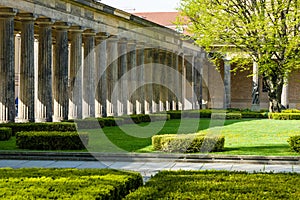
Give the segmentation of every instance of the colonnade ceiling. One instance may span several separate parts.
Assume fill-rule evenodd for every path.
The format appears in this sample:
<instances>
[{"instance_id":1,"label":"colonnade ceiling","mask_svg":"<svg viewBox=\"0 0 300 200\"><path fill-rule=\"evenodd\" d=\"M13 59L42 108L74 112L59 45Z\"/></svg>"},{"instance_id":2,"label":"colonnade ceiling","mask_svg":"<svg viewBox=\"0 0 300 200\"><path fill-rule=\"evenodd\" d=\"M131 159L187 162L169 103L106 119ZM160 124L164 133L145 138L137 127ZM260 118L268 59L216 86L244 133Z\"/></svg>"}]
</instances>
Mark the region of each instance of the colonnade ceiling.
<instances>
[{"instance_id":1,"label":"colonnade ceiling","mask_svg":"<svg viewBox=\"0 0 300 200\"><path fill-rule=\"evenodd\" d=\"M0 7L6 7L15 9L16 14L15 21L15 31L17 32L21 30L20 15L32 17L36 20L35 32L39 33L37 23L42 20L48 20L54 24L64 22L70 27L77 26L82 27L83 30L92 29L97 33L104 33L129 40L141 41L148 45L163 47L175 51L181 51L183 42L193 44L193 41L182 41L178 33L170 29L146 20L129 13L122 11L92 0L14 0L0 0Z\"/></svg>"}]
</instances>

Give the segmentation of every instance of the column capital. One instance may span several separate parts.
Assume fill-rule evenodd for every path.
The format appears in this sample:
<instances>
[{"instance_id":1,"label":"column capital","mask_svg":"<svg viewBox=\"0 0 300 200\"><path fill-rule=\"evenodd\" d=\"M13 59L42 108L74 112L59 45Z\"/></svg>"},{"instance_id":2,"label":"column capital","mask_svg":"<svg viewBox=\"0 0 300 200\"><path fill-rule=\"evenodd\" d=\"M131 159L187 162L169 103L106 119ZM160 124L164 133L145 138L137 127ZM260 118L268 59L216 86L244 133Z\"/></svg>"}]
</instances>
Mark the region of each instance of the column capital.
<instances>
[{"instance_id":1,"label":"column capital","mask_svg":"<svg viewBox=\"0 0 300 200\"><path fill-rule=\"evenodd\" d=\"M68 30L68 31L73 32L77 32L82 33L84 30L85 29L81 26L70 26Z\"/></svg>"},{"instance_id":2,"label":"column capital","mask_svg":"<svg viewBox=\"0 0 300 200\"><path fill-rule=\"evenodd\" d=\"M91 36L96 36L96 34L95 30L92 29L88 29L83 32L83 36L88 36L86 37Z\"/></svg>"},{"instance_id":3,"label":"column capital","mask_svg":"<svg viewBox=\"0 0 300 200\"><path fill-rule=\"evenodd\" d=\"M49 25L53 25L55 21L53 19L49 18L37 18L35 22L36 24L41 25L47 25L45 26Z\"/></svg>"},{"instance_id":4,"label":"column capital","mask_svg":"<svg viewBox=\"0 0 300 200\"><path fill-rule=\"evenodd\" d=\"M54 23L53 27L57 30L64 30L69 28L70 27L70 23L58 21Z\"/></svg>"},{"instance_id":5,"label":"column capital","mask_svg":"<svg viewBox=\"0 0 300 200\"><path fill-rule=\"evenodd\" d=\"M3 8L0 8L0 18L14 17L16 15L17 11L17 9L5 7L1 7Z\"/></svg>"},{"instance_id":6,"label":"column capital","mask_svg":"<svg viewBox=\"0 0 300 200\"><path fill-rule=\"evenodd\" d=\"M36 20L37 16L37 15L32 14L34 13L18 13L16 16L17 19L21 21L32 21Z\"/></svg>"}]
</instances>

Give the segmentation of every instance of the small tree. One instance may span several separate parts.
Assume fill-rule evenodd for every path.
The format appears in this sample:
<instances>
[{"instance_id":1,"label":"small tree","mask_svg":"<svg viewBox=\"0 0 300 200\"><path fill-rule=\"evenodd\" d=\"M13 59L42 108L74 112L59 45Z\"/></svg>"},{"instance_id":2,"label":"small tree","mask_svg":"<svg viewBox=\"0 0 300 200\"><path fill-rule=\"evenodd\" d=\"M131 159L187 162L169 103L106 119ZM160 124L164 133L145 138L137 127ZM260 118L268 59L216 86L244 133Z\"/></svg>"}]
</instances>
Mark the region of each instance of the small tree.
<instances>
[{"instance_id":1,"label":"small tree","mask_svg":"<svg viewBox=\"0 0 300 200\"><path fill-rule=\"evenodd\" d=\"M259 74L264 76L264 84L267 86L270 105L270 112L280 112L282 108L281 101L281 95L284 82L292 70L299 68L300 60L299 49L300 51L300 37L299 33L300 27L300 1L296 0L182 0L179 10L182 16L180 22L188 23L188 31L199 45L204 47L208 52L213 46L221 44L223 48L220 49L220 53L228 51L228 47L232 45L239 50L250 55L259 67Z\"/></svg>"}]
</instances>

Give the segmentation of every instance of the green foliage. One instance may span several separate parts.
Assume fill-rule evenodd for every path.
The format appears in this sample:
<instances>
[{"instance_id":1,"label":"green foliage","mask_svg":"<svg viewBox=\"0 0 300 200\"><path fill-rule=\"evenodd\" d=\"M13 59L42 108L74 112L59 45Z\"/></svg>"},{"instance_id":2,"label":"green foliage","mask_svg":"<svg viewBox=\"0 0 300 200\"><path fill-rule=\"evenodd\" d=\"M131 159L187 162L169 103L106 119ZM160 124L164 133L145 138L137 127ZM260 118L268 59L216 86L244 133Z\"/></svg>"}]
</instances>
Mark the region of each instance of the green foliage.
<instances>
[{"instance_id":1,"label":"green foliage","mask_svg":"<svg viewBox=\"0 0 300 200\"><path fill-rule=\"evenodd\" d=\"M5 141L10 139L12 135L12 129L10 128L4 127L0 127L0 141Z\"/></svg>"},{"instance_id":2,"label":"green foliage","mask_svg":"<svg viewBox=\"0 0 300 200\"><path fill-rule=\"evenodd\" d=\"M152 144L154 149L156 150L160 150L166 152L183 152L188 153L203 152L207 152L222 151L224 148L225 139L224 136L210 136L203 132L199 132L201 133L193 134L172 134L153 136L152 139Z\"/></svg>"},{"instance_id":3,"label":"green foliage","mask_svg":"<svg viewBox=\"0 0 300 200\"><path fill-rule=\"evenodd\" d=\"M282 110L281 113L300 113L300 110L296 109L285 109L287 110Z\"/></svg>"},{"instance_id":4,"label":"green foliage","mask_svg":"<svg viewBox=\"0 0 300 200\"><path fill-rule=\"evenodd\" d=\"M241 57L248 55L258 63L258 72L265 77L264 83L268 88L268 97L272 106L270 107L272 112L280 112L281 108L280 101L281 97L281 93L285 78L295 69L299 69L300 65L300 58L299 54L300 50L300 33L299 35L300 14L299 10L300 2L296 0L284 1L279 0L267 1L261 1L257 0L249 1L223 0L182 0L179 10L182 16L182 20L178 19L180 25L185 24L192 38L196 40L196 43L205 48L208 52L213 51L217 51L225 57L232 52L232 56Z\"/></svg>"},{"instance_id":5,"label":"green foliage","mask_svg":"<svg viewBox=\"0 0 300 200\"><path fill-rule=\"evenodd\" d=\"M170 119L170 115L166 114L137 114L139 115L134 115L124 116L120 117L124 120L124 124L129 124L133 123L138 124L145 122L163 121L168 120Z\"/></svg>"},{"instance_id":6,"label":"green foliage","mask_svg":"<svg viewBox=\"0 0 300 200\"><path fill-rule=\"evenodd\" d=\"M87 133L67 132L53 132L55 131L48 132L45 131L41 132L18 132L16 135L16 145L21 149L44 150L76 150L85 149L85 146L88 144L89 138Z\"/></svg>"},{"instance_id":7,"label":"green foliage","mask_svg":"<svg viewBox=\"0 0 300 200\"><path fill-rule=\"evenodd\" d=\"M289 137L288 142L292 150L294 150L296 152L300 153L300 134L298 130L297 133L298 135L293 136Z\"/></svg>"},{"instance_id":8,"label":"green foliage","mask_svg":"<svg viewBox=\"0 0 300 200\"><path fill-rule=\"evenodd\" d=\"M239 172L217 171L162 171L157 174L146 183L145 185L134 192L129 194L125 199L129 200L142 199L191 199L195 200L218 199L228 200L241 199L266 199L271 200L278 199L299 199L300 193L299 180L300 182L300 176L295 173L255 173Z\"/></svg>"},{"instance_id":9,"label":"green foliage","mask_svg":"<svg viewBox=\"0 0 300 200\"><path fill-rule=\"evenodd\" d=\"M8 123L0 124L0 127L8 127L12 129L12 133L13 137L17 132L26 131L58 131L63 132L72 131L76 131L76 127L74 123L66 122L49 122L45 123Z\"/></svg>"},{"instance_id":10,"label":"green foliage","mask_svg":"<svg viewBox=\"0 0 300 200\"><path fill-rule=\"evenodd\" d=\"M26 169L0 169L0 183L1 187L0 194L0 199L16 199L20 200L35 199L75 199L73 200L82 199L106 199L110 200L121 199L127 195L130 191L134 191L143 184L142 178L140 174L135 172L120 171L109 169L36 169L38 168L32 169L28 168Z\"/></svg>"},{"instance_id":11,"label":"green foliage","mask_svg":"<svg viewBox=\"0 0 300 200\"><path fill-rule=\"evenodd\" d=\"M269 118L276 120L300 120L300 113L269 113Z\"/></svg>"},{"instance_id":12,"label":"green foliage","mask_svg":"<svg viewBox=\"0 0 300 200\"><path fill-rule=\"evenodd\" d=\"M261 112L247 111L243 111L241 112L242 118L254 118L258 119L263 118L268 118L268 113L266 112Z\"/></svg>"}]
</instances>

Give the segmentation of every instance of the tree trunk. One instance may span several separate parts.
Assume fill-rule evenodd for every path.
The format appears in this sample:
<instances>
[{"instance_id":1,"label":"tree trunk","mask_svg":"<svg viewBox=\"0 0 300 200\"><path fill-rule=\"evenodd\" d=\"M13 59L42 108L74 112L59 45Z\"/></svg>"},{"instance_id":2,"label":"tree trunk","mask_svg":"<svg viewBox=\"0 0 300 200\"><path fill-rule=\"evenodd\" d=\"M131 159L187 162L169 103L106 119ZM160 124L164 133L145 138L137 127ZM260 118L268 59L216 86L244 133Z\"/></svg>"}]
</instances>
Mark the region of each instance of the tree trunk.
<instances>
[{"instance_id":1,"label":"tree trunk","mask_svg":"<svg viewBox=\"0 0 300 200\"><path fill-rule=\"evenodd\" d=\"M268 93L269 103L269 111L272 112L281 112L281 111L283 107L281 103L281 96L284 82L284 78L282 75L274 74L275 75L270 75L266 77L264 81L266 86L268 87L267 89Z\"/></svg>"}]
</instances>

